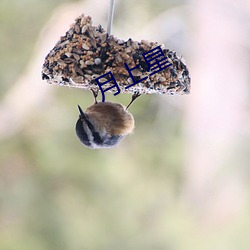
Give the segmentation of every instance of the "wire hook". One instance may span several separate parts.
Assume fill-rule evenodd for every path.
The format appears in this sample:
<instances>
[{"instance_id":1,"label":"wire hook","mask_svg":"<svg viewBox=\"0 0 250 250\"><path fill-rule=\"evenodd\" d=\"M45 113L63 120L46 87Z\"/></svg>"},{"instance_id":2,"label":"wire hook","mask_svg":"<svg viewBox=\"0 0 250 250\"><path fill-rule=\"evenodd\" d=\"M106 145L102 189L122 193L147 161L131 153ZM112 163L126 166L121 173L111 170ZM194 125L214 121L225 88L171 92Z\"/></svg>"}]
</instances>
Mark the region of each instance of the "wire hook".
<instances>
[{"instance_id":1,"label":"wire hook","mask_svg":"<svg viewBox=\"0 0 250 250\"><path fill-rule=\"evenodd\" d=\"M115 4L115 0L110 0L109 12L108 13L108 17L107 32L109 36L111 33L112 26L113 20L114 10Z\"/></svg>"}]
</instances>

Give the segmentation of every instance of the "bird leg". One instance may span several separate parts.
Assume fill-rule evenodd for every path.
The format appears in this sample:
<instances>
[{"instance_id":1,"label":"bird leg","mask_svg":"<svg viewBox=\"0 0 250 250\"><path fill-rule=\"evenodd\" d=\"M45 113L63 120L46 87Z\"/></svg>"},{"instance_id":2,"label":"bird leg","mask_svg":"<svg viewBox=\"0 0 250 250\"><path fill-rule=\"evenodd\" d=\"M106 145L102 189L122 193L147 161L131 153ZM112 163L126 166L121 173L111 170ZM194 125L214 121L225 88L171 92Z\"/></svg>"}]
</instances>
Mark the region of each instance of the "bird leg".
<instances>
[{"instance_id":1,"label":"bird leg","mask_svg":"<svg viewBox=\"0 0 250 250\"><path fill-rule=\"evenodd\" d=\"M126 110L128 110L128 109L135 100L140 96L142 95L138 92L135 92L132 96L132 98L129 104L127 105Z\"/></svg>"},{"instance_id":2,"label":"bird leg","mask_svg":"<svg viewBox=\"0 0 250 250\"><path fill-rule=\"evenodd\" d=\"M95 102L96 105L98 102L97 100L99 89L95 90L91 88L91 90L93 94Z\"/></svg>"}]
</instances>

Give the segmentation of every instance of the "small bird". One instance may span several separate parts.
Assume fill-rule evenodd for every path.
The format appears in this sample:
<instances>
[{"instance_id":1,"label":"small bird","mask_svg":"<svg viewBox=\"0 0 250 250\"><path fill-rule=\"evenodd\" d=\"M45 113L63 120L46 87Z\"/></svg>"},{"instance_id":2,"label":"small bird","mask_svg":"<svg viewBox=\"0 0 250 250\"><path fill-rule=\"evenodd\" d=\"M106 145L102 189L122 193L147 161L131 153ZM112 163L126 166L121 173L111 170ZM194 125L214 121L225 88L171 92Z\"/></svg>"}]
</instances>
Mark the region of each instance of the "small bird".
<instances>
[{"instance_id":1,"label":"small bird","mask_svg":"<svg viewBox=\"0 0 250 250\"><path fill-rule=\"evenodd\" d=\"M82 109L78 104L78 108L80 114L75 127L77 136L83 144L87 147L92 149L105 148L110 148L118 145L121 140L127 135L132 133L134 128L134 119L131 113L127 111L128 108L140 94L136 93L132 96L132 99L127 108L119 103L105 102L97 102L96 98L99 93L92 90L95 99L95 103L91 106L87 108L85 112Z\"/></svg>"}]
</instances>

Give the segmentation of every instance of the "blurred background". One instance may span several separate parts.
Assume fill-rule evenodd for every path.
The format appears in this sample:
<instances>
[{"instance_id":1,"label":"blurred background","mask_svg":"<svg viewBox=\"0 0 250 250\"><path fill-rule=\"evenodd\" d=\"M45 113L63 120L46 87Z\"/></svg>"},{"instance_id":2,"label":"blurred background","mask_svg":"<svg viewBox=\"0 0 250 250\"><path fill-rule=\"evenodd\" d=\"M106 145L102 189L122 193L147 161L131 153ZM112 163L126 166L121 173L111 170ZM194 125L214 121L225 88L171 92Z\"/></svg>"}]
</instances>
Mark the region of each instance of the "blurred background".
<instances>
[{"instance_id":1,"label":"blurred background","mask_svg":"<svg viewBox=\"0 0 250 250\"><path fill-rule=\"evenodd\" d=\"M149 40L164 43L166 47L183 55L189 68L192 81L191 94L186 96L171 96L149 95L140 97L130 109L136 120L135 134L129 136L115 149L91 150L82 146L75 135L74 126L78 117L77 104L85 108L93 103L92 94L88 91L64 87L52 86L41 80L41 70L44 58L81 12L91 16L95 25L101 24L106 29L109 0L72 1L68 0L1 0L0 6L0 250L108 250L112 249L127 250L223 250L250 250L250 91L249 87L250 45L250 2L246 0L168 0L146 0L128 1L117 0L112 34L122 39ZM132 97L125 94L116 96L107 93L106 99L126 105Z\"/></svg>"}]
</instances>

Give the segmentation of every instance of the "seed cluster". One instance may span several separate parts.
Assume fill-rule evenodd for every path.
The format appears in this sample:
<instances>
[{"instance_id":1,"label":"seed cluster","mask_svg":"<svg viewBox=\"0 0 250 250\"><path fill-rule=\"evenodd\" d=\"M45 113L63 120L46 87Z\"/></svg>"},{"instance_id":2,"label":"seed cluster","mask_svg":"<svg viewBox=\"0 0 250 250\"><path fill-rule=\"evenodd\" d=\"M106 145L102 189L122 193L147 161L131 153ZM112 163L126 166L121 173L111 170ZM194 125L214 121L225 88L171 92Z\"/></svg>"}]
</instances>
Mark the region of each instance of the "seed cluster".
<instances>
[{"instance_id":1,"label":"seed cluster","mask_svg":"<svg viewBox=\"0 0 250 250\"><path fill-rule=\"evenodd\" d=\"M148 71L148 64L144 59L142 55L160 45L155 42L149 42L144 40L137 42L130 39L126 41L121 40L111 35L108 35L101 26L96 27L92 25L91 17L82 15L75 20L75 22L67 32L57 43L47 56L43 65L42 74L42 79L47 81L52 84L97 90L99 87L94 79L111 71L122 93L131 93L138 92L141 94L150 94L154 93L167 94L187 94L190 90L190 79L187 67L184 62L182 57L177 56L175 52L165 48L161 45L164 55L172 65L152 75ZM126 62L130 69L140 65L131 72L136 81L148 77L147 79L137 84L126 89L125 88L133 83L133 81L125 67ZM110 82L104 85L106 89L114 84ZM112 88L108 91L113 92L118 91ZM100 80L106 81L102 77Z\"/></svg>"}]
</instances>

